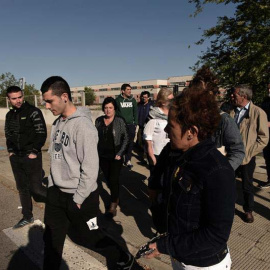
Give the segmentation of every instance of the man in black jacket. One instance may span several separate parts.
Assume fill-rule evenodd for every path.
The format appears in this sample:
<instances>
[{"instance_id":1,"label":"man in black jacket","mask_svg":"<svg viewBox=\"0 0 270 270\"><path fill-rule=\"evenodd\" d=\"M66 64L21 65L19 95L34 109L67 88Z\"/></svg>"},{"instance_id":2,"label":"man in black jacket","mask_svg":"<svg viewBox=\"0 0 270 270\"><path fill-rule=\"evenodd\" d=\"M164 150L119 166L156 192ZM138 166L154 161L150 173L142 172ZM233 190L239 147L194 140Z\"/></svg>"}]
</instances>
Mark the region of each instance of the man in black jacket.
<instances>
[{"instance_id":1,"label":"man in black jacket","mask_svg":"<svg viewBox=\"0 0 270 270\"><path fill-rule=\"evenodd\" d=\"M20 228L34 221L32 210L32 203L31 194L36 201L44 201L46 194L46 188L42 184L42 159L41 148L45 143L47 135L46 125L41 111L24 100L23 92L18 86L10 86L7 90L7 96L9 101L12 106L11 110L6 114L5 129L6 143L11 165L19 194L22 207L23 218L13 227L15 229Z\"/></svg>"}]
</instances>

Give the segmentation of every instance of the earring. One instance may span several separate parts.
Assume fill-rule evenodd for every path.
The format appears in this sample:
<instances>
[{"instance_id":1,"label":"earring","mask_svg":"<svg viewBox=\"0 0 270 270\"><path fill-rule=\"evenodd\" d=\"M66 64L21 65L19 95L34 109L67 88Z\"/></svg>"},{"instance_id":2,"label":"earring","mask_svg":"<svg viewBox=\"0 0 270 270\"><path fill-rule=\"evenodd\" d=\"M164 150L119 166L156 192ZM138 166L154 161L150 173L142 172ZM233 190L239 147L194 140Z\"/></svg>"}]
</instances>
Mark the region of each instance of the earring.
<instances>
[{"instance_id":1,"label":"earring","mask_svg":"<svg viewBox=\"0 0 270 270\"><path fill-rule=\"evenodd\" d=\"M66 103L67 103L67 100L63 101Z\"/></svg>"}]
</instances>

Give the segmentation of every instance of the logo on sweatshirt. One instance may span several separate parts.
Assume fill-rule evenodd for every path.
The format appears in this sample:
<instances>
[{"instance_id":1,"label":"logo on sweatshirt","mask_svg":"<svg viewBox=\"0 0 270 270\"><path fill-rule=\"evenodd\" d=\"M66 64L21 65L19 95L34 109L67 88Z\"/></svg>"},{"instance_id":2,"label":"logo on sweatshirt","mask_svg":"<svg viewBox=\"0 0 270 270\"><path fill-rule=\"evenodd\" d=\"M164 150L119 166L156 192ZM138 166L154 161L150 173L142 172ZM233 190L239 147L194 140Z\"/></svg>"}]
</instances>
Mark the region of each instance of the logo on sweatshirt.
<instances>
[{"instance_id":1,"label":"logo on sweatshirt","mask_svg":"<svg viewBox=\"0 0 270 270\"><path fill-rule=\"evenodd\" d=\"M121 106L121 108L128 108L133 107L133 106L132 102L120 102Z\"/></svg>"},{"instance_id":2,"label":"logo on sweatshirt","mask_svg":"<svg viewBox=\"0 0 270 270\"><path fill-rule=\"evenodd\" d=\"M54 146L56 152L59 152L62 148L62 144L60 143L55 143Z\"/></svg>"},{"instance_id":3,"label":"logo on sweatshirt","mask_svg":"<svg viewBox=\"0 0 270 270\"><path fill-rule=\"evenodd\" d=\"M53 159L56 160L61 160L63 155L62 153L63 149L63 147L67 147L69 145L70 137L64 132L59 131L61 130L57 130L55 133L54 140L54 148ZM56 140L59 142L55 142Z\"/></svg>"},{"instance_id":4,"label":"logo on sweatshirt","mask_svg":"<svg viewBox=\"0 0 270 270\"><path fill-rule=\"evenodd\" d=\"M58 136L61 135L60 141L64 146L68 146L69 144L69 139L70 141L69 135L64 132L60 133L62 132L59 130L58 130L55 132L54 141L58 139L59 142ZM60 149L61 151L61 148Z\"/></svg>"},{"instance_id":5,"label":"logo on sweatshirt","mask_svg":"<svg viewBox=\"0 0 270 270\"><path fill-rule=\"evenodd\" d=\"M62 148L62 143L54 143L54 147L55 153L53 155L53 159L56 160L61 160L62 158L62 153L58 153Z\"/></svg>"}]
</instances>

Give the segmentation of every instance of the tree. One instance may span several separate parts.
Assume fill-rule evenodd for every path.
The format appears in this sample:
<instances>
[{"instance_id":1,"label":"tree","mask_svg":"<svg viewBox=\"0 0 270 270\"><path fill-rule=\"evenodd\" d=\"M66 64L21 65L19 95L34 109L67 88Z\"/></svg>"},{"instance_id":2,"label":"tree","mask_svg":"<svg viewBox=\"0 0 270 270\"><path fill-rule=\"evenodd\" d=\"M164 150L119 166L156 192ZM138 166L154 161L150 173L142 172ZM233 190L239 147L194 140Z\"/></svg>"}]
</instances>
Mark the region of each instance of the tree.
<instances>
[{"instance_id":1,"label":"tree","mask_svg":"<svg viewBox=\"0 0 270 270\"><path fill-rule=\"evenodd\" d=\"M196 70L201 64L205 64L211 67L216 73L219 79L220 85L228 89L233 86L244 83L252 86L255 95L253 100L257 103L260 103L267 93L267 85L270 81L270 24L270 0L189 0L190 3L195 3L196 7L195 16L203 10L203 5L209 3L222 4L227 4L231 3L236 5L234 17L228 18L227 16L219 17L217 25L204 31L202 39L195 44L200 45L207 39L211 40L210 47L200 56L198 61L193 69Z\"/></svg>"},{"instance_id":2,"label":"tree","mask_svg":"<svg viewBox=\"0 0 270 270\"><path fill-rule=\"evenodd\" d=\"M40 91L36 89L35 85L33 84L31 84L25 83L24 95L26 96L33 95L40 95Z\"/></svg>"},{"instance_id":3,"label":"tree","mask_svg":"<svg viewBox=\"0 0 270 270\"><path fill-rule=\"evenodd\" d=\"M31 84L25 83L25 87L23 91L24 92L24 96L26 101L33 105L35 105L35 99L34 95L40 96L38 95L40 95L40 91L36 89L34 84Z\"/></svg>"},{"instance_id":4,"label":"tree","mask_svg":"<svg viewBox=\"0 0 270 270\"><path fill-rule=\"evenodd\" d=\"M14 75L9 72L7 72L0 75L0 94L2 97L6 97L6 90L9 86L14 85L18 85L18 81L15 77Z\"/></svg>"},{"instance_id":5,"label":"tree","mask_svg":"<svg viewBox=\"0 0 270 270\"><path fill-rule=\"evenodd\" d=\"M96 94L95 96L94 90L89 87L84 87L85 95L85 104L88 105L92 105L94 102L96 98Z\"/></svg>"},{"instance_id":6,"label":"tree","mask_svg":"<svg viewBox=\"0 0 270 270\"><path fill-rule=\"evenodd\" d=\"M19 84L19 80L16 79L14 75L9 72L7 72L0 75L0 107L5 107L6 105L6 91L9 86L16 85L18 86ZM24 95L26 100L32 104L36 103L35 102L34 95L40 95L40 92L36 89L34 84L29 84L25 83Z\"/></svg>"}]
</instances>

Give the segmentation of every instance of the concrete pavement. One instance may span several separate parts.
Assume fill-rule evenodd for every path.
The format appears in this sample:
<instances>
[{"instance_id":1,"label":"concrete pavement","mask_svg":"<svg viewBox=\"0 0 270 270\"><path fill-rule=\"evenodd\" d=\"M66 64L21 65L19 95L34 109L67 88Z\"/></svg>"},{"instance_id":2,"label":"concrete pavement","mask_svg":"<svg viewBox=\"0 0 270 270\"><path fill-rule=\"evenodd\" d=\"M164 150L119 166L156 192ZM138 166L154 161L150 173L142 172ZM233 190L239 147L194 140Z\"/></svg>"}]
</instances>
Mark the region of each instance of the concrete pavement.
<instances>
[{"instance_id":1,"label":"concrete pavement","mask_svg":"<svg viewBox=\"0 0 270 270\"><path fill-rule=\"evenodd\" d=\"M99 178L101 195L100 204L100 224L107 233L111 235L124 247L128 249L134 255L139 247L152 237L154 232L150 213L148 209L149 205L147 194L147 178L149 175L147 168L140 164L137 154L135 152L132 161L134 167L131 172L124 167L121 173L120 181L121 185L120 190L120 208L118 209L117 216L112 220L108 220L104 217L105 205L109 203L109 196L108 189L101 174ZM263 158L258 155L256 171L254 175L255 197L255 222L252 224L246 224L242 219L242 206L243 200L241 190L241 182L237 179L236 183L238 194L235 219L229 241L229 245L233 261L232 269L237 270L270 269L270 189L262 190L256 188L257 184L266 180L265 167ZM4 121L0 121L0 157L0 212L1 216L0 227L1 230L0 235L1 246L6 248L0 250L1 265L0 269L40 269L40 261L42 258L42 251L39 251L38 259L26 252L26 247L31 245L26 244L28 229L28 237L32 234L37 236L33 238L42 243L41 233L30 234L30 226L24 233L18 234L19 236L9 236L13 233L10 229L21 217L19 207L19 200L15 185L14 179L9 162L7 153L5 149L5 140L3 131ZM108 262L107 257L68 241L69 248L71 253L67 253L62 269L107 269L106 265ZM148 260L140 259L138 262L142 265L147 265L148 269L163 270L171 269L168 256L162 256L158 259ZM34 203L34 209L35 219L43 220L43 213L44 205L40 203ZM43 153L43 165L47 176L49 172L49 157L46 151L48 144L46 144ZM90 267L92 261L97 263L94 268ZM84 252L84 256L78 258L76 254L80 254ZM22 240L15 240L21 235L24 235ZM134 266L133 270L142 268ZM82 264L86 260L89 264ZM14 265L14 257L17 264ZM39 226L39 231L42 230Z\"/></svg>"}]
</instances>

